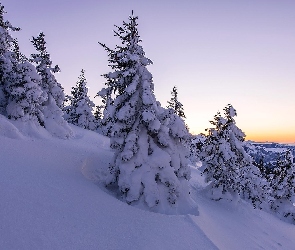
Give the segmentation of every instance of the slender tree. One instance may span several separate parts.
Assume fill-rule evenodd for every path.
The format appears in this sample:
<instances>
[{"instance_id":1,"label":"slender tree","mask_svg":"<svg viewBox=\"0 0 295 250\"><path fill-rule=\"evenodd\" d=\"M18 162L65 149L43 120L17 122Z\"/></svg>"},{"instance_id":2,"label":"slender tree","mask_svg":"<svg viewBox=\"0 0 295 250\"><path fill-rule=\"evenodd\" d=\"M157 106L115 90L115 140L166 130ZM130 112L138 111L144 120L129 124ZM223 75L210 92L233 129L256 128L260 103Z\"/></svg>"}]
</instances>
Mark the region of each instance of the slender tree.
<instances>
[{"instance_id":1,"label":"slender tree","mask_svg":"<svg viewBox=\"0 0 295 250\"><path fill-rule=\"evenodd\" d=\"M60 71L59 67L57 65L53 67L51 59L46 47L45 36L43 32L41 32L38 37L33 37L32 41L31 41L35 48L37 53L31 55L31 61L35 63L37 71L41 78L41 88L46 96L45 100L42 104L43 122L45 128L52 134L58 137L64 138L68 138L72 136L73 132L72 131L63 117L63 105L65 97L63 88L60 83L56 81L54 74Z\"/></svg>"},{"instance_id":2,"label":"slender tree","mask_svg":"<svg viewBox=\"0 0 295 250\"><path fill-rule=\"evenodd\" d=\"M276 166L273 172L271 180L271 186L272 190L271 195L273 199L271 203L271 209L277 212L283 214L285 217L292 216L295 223L295 209L293 205L295 201L295 167L293 161L293 156L290 150L288 150L283 154L281 154L276 163Z\"/></svg>"},{"instance_id":3,"label":"slender tree","mask_svg":"<svg viewBox=\"0 0 295 250\"><path fill-rule=\"evenodd\" d=\"M96 105L95 108L94 115L95 123L96 131L99 133L104 135L104 133L102 131L103 126L102 125L102 116L103 116L102 112L103 106L101 105Z\"/></svg>"},{"instance_id":4,"label":"slender tree","mask_svg":"<svg viewBox=\"0 0 295 250\"><path fill-rule=\"evenodd\" d=\"M172 91L171 93L172 97L171 98L169 102L168 100L168 104L167 108L174 110L174 111L178 116L182 118L186 118L186 117L184 113L183 105L178 99L178 93L177 88L178 87L174 86Z\"/></svg>"},{"instance_id":5,"label":"slender tree","mask_svg":"<svg viewBox=\"0 0 295 250\"><path fill-rule=\"evenodd\" d=\"M94 106L95 106L88 95L87 81L85 76L85 72L86 71L82 70L78 80L75 87L72 87L72 91L71 92L72 96L70 98L70 105L65 108L66 113L65 117L68 122L83 128L91 130L95 130L96 129L95 118L92 112Z\"/></svg>"},{"instance_id":6,"label":"slender tree","mask_svg":"<svg viewBox=\"0 0 295 250\"><path fill-rule=\"evenodd\" d=\"M0 60L0 114L7 116L6 107L8 103L8 94L5 89L7 85L9 85L15 76L14 74L12 61L13 61L12 55L13 53L13 42L14 40L9 32L14 31L19 31L20 28L12 26L10 22L4 19L5 9L4 11L4 7L0 2Z\"/></svg>"},{"instance_id":7,"label":"slender tree","mask_svg":"<svg viewBox=\"0 0 295 250\"><path fill-rule=\"evenodd\" d=\"M100 132L104 135L110 137L111 133L112 126L113 122L112 118L113 114L113 96L112 98L113 87L109 86L108 87L108 83L106 83L106 87L104 88L100 91L98 93L95 97L100 97L102 102L102 105L100 106L100 110L103 110L101 115L100 122ZM107 78L107 75L104 75L105 78Z\"/></svg>"},{"instance_id":8,"label":"slender tree","mask_svg":"<svg viewBox=\"0 0 295 250\"><path fill-rule=\"evenodd\" d=\"M57 106L62 109L64 100L64 90L60 83L55 79L54 73L60 72L60 69L58 65L52 66L52 62L50 58L50 54L47 51L45 36L42 31L37 37L33 37L31 41L38 53L32 54L32 62L36 63L36 67L37 71L40 75L42 80L41 86L43 90L48 96L48 100L49 102L52 96Z\"/></svg>"}]
</instances>

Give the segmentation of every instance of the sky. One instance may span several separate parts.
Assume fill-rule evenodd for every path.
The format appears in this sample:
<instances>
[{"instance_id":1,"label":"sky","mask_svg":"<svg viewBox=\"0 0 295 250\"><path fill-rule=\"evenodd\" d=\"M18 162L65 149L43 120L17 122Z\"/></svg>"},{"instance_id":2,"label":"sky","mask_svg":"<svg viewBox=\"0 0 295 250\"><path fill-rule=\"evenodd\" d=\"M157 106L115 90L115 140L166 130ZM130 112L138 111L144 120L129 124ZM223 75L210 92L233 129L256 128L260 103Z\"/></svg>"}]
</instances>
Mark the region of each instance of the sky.
<instances>
[{"instance_id":1,"label":"sky","mask_svg":"<svg viewBox=\"0 0 295 250\"><path fill-rule=\"evenodd\" d=\"M60 66L61 72L55 76L63 86L67 94L76 83L82 68L86 71L90 96L95 103L100 101L93 96L104 86L104 79L101 75L110 71L107 54L97 42L102 42L112 48L121 42L113 35L114 25L120 25L127 20L132 10L139 16L138 27L145 53L154 62L148 69L153 75L156 99L165 107L170 97L173 86L178 86L179 100L183 104L186 117L186 122L193 133L205 133L206 128L211 127L210 120L230 102L237 111L236 124L245 132L247 140L285 142L295 142L295 0L274 0L222 1L218 0L202 1L196 0L178 1L172 0L154 1L86 0L82 1L74 0L25 0L1 0L7 12L5 16L13 25L21 27L21 31L12 34L19 42L21 51L28 56L35 51L30 41L33 36L37 36L43 30L52 62Z\"/></svg>"}]
</instances>

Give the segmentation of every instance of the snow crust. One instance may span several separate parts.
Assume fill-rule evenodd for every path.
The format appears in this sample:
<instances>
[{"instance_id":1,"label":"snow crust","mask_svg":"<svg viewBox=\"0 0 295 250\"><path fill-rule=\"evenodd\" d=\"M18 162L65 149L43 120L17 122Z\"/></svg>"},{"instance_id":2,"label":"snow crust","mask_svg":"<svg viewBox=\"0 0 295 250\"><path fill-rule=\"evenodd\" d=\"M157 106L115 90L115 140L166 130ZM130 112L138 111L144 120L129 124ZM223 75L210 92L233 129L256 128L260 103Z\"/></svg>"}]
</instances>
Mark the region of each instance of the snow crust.
<instances>
[{"instance_id":1,"label":"snow crust","mask_svg":"<svg viewBox=\"0 0 295 250\"><path fill-rule=\"evenodd\" d=\"M203 178L197 168L192 167L192 177L190 181L192 188L191 193L198 205L199 215L171 215L161 214L145 211L120 201L100 184L101 178L105 175L107 167L113 156L113 152L109 148L109 139L94 132L81 129L75 126L70 126L76 136L66 140L53 137L44 129L38 130L29 124L20 125L0 116L0 198L0 249L107 249L167 249L171 250L190 249L294 249L295 243L295 226L282 221L272 215L259 210L254 210L251 205L240 200L237 204L213 201L208 199L201 191L205 184Z\"/></svg>"}]
</instances>

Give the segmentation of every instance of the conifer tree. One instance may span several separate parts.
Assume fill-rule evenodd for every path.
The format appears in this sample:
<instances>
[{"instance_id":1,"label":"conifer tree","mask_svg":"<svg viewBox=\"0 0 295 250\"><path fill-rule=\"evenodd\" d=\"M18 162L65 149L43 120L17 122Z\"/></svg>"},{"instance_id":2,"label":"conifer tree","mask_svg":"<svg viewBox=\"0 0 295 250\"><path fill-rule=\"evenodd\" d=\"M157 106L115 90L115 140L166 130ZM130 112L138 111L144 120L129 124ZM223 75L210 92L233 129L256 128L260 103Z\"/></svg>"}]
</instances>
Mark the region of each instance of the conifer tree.
<instances>
[{"instance_id":1,"label":"conifer tree","mask_svg":"<svg viewBox=\"0 0 295 250\"><path fill-rule=\"evenodd\" d=\"M78 80L75 87L72 87L70 102L69 106L65 108L66 112L66 119L68 122L80 127L91 130L95 130L96 128L95 120L94 116L92 112L93 108L95 105L94 104L90 99L88 95L88 89L86 85L87 83L84 70L82 70Z\"/></svg>"},{"instance_id":2,"label":"conifer tree","mask_svg":"<svg viewBox=\"0 0 295 250\"><path fill-rule=\"evenodd\" d=\"M12 26L10 22L4 19L5 9L4 11L4 7L0 2L0 114L7 116L6 109L7 104L8 100L8 93L5 92L6 85L10 83L15 76L14 75L12 62L13 58L12 59L13 47L13 39L10 33L12 31L19 31L20 28Z\"/></svg>"},{"instance_id":3,"label":"conifer tree","mask_svg":"<svg viewBox=\"0 0 295 250\"><path fill-rule=\"evenodd\" d=\"M94 114L95 124L96 130L98 133L105 134L102 131L102 110L103 106L101 105L96 105L95 108Z\"/></svg>"},{"instance_id":4,"label":"conifer tree","mask_svg":"<svg viewBox=\"0 0 295 250\"><path fill-rule=\"evenodd\" d=\"M137 201L143 202L155 211L167 211L171 212L175 211L181 200L185 203L190 202L188 194L188 180L190 176L190 170L187 164L186 151L181 142L187 135L184 122L175 114L169 110L163 109L156 100L154 94L154 86L151 73L147 70L147 66L152 63L150 59L146 58L143 49L140 44L141 40L138 34L137 23L138 16L131 15L128 22L124 22L122 27L116 27L115 35L123 42L113 50L109 48L104 44L100 43L109 54L109 62L113 72L103 75L106 79L106 87L99 93L105 95L109 114L108 128L110 128L111 146L115 151L114 163L110 164L109 173L106 180L107 185L113 184L118 186L124 200L129 203Z\"/></svg>"},{"instance_id":5,"label":"conifer tree","mask_svg":"<svg viewBox=\"0 0 295 250\"><path fill-rule=\"evenodd\" d=\"M30 64L25 56L21 53L16 39L11 38L9 31L18 31L19 29L12 26L8 21L4 21L4 7L0 4L0 66L0 113L5 115L10 119L26 121L31 120L39 121L42 116L40 110L40 105L42 101L42 91L39 85L40 79L33 65Z\"/></svg>"},{"instance_id":6,"label":"conifer tree","mask_svg":"<svg viewBox=\"0 0 295 250\"><path fill-rule=\"evenodd\" d=\"M236 110L229 104L224 109L224 117L218 112L211 124L216 127L209 129L209 133L205 141L203 148L202 158L204 166L204 172L207 182L210 182L209 189L212 198L218 200L223 198L234 199L241 197L250 200L254 206L260 205L263 201L261 199L265 198L262 185L259 171L252 163L252 159L245 151L243 147L243 143L245 135L235 124L234 116L236 116Z\"/></svg>"},{"instance_id":7,"label":"conifer tree","mask_svg":"<svg viewBox=\"0 0 295 250\"><path fill-rule=\"evenodd\" d=\"M285 217L288 217L291 213L295 223L295 210L293 204L295 201L295 167L293 161L293 156L290 150L287 150L284 154L280 155L276 163L276 167L273 171L271 182L272 194L273 201L271 203L271 209L280 213L284 214Z\"/></svg>"},{"instance_id":8,"label":"conifer tree","mask_svg":"<svg viewBox=\"0 0 295 250\"><path fill-rule=\"evenodd\" d=\"M190 152L189 159L192 165L196 165L195 164L200 161L200 158L205 140L206 140L206 136L203 134L200 134L196 135L190 135L188 146Z\"/></svg>"},{"instance_id":9,"label":"conifer tree","mask_svg":"<svg viewBox=\"0 0 295 250\"><path fill-rule=\"evenodd\" d=\"M14 46L13 53L11 53L12 65L12 71L10 75L14 75L10 79L6 84L5 88L8 98L7 105L6 109L8 118L10 119L26 121L31 120L38 122L42 121L41 105L44 100L44 96L40 86L41 79L40 78L36 71L36 69L19 50L18 44L16 40L13 41Z\"/></svg>"},{"instance_id":10,"label":"conifer tree","mask_svg":"<svg viewBox=\"0 0 295 250\"><path fill-rule=\"evenodd\" d=\"M52 62L50 58L50 55L47 51L44 32L41 32L38 37L33 37L32 41L31 41L38 53L31 54L31 61L35 63L37 71L41 78L41 90L46 94L45 100L42 104L42 112L44 116L44 120L43 123L45 128L52 134L58 137L64 138L68 138L72 136L73 132L72 131L63 117L63 112L62 110L65 97L63 88L60 83L56 81L54 74L60 71L59 67L57 65L52 68Z\"/></svg>"},{"instance_id":11,"label":"conifer tree","mask_svg":"<svg viewBox=\"0 0 295 250\"><path fill-rule=\"evenodd\" d=\"M208 129L208 135L205 142L203 150L202 160L203 160L205 179L207 182L211 182L210 187L212 198L218 200L225 197L229 194L231 199L231 195L238 195L239 191L239 173L234 161L231 161L231 158L235 156L232 153L229 141L229 136L226 130L226 121L219 112L214 116L214 120L209 122L216 127Z\"/></svg>"},{"instance_id":12,"label":"conifer tree","mask_svg":"<svg viewBox=\"0 0 295 250\"><path fill-rule=\"evenodd\" d=\"M95 97L99 96L101 98L102 104L100 107L100 110L103 110L99 124L100 129L99 129L102 134L106 136L110 137L113 122L112 118L113 112L113 99L112 95L113 89L111 86L106 86L106 87L99 91ZM107 78L107 75L104 75L105 78Z\"/></svg>"},{"instance_id":13,"label":"conifer tree","mask_svg":"<svg viewBox=\"0 0 295 250\"><path fill-rule=\"evenodd\" d=\"M52 66L52 62L50 58L50 54L47 51L45 36L42 31L37 37L33 37L31 41L38 53L31 55L33 62L37 64L36 68L41 77L42 81L41 86L43 90L48 96L48 101L52 97L59 108L63 109L64 96L64 92L63 88L60 83L59 84L55 78L54 73L60 72L60 69L58 65Z\"/></svg>"},{"instance_id":14,"label":"conifer tree","mask_svg":"<svg viewBox=\"0 0 295 250\"><path fill-rule=\"evenodd\" d=\"M1 56L10 51L11 51L11 47L14 40L11 36L10 33L10 31L19 31L20 29L19 27L15 27L11 25L11 24L7 19L5 22L4 17L5 12L4 7L0 2L0 29L1 33L0 40L0 54Z\"/></svg>"},{"instance_id":15,"label":"conifer tree","mask_svg":"<svg viewBox=\"0 0 295 250\"><path fill-rule=\"evenodd\" d=\"M102 117L102 110L101 112L102 106L101 105L97 105L96 104L94 113L94 117L96 120L100 120Z\"/></svg>"},{"instance_id":16,"label":"conifer tree","mask_svg":"<svg viewBox=\"0 0 295 250\"><path fill-rule=\"evenodd\" d=\"M170 100L169 102L168 100L168 104L167 108L171 108L178 116L182 118L186 118L186 117L184 113L183 106L181 102L179 102L178 97L178 93L177 88L178 87L174 86L172 92L171 91L172 96Z\"/></svg>"}]
</instances>

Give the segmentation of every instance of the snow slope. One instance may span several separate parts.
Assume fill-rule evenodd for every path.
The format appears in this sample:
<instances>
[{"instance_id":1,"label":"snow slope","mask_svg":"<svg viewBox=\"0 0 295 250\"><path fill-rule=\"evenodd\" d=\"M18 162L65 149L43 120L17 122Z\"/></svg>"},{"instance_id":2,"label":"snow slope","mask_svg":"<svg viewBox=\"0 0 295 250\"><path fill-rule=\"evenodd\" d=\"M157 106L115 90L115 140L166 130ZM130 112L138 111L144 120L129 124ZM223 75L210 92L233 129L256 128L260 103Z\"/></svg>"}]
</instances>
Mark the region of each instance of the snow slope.
<instances>
[{"instance_id":1,"label":"snow slope","mask_svg":"<svg viewBox=\"0 0 295 250\"><path fill-rule=\"evenodd\" d=\"M0 250L25 249L170 249L286 249L295 249L295 226L284 222L267 213L252 209L251 205L241 202L235 205L212 201L205 198L200 190L203 184L197 169L193 169L193 178L190 182L194 188L192 193L198 205L199 215L169 215L153 213L136 208L120 201L113 196L99 184L99 179L104 173L112 156L109 146L109 139L98 134L72 126L75 135L74 139L65 140L53 138L41 130L32 137L25 135L17 128L17 124L11 125L9 121L1 119L0 124Z\"/></svg>"}]
</instances>

